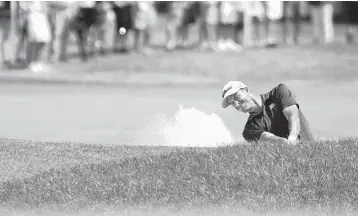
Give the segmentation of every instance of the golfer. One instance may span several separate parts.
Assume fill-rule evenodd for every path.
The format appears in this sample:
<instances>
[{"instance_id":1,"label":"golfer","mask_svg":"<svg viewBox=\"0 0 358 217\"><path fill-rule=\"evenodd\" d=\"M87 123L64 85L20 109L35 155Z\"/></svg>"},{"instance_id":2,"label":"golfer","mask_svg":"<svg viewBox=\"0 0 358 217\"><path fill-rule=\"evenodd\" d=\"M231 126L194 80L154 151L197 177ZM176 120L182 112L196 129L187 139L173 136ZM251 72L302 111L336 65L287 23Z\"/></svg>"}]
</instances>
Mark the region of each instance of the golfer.
<instances>
[{"instance_id":1,"label":"golfer","mask_svg":"<svg viewBox=\"0 0 358 217\"><path fill-rule=\"evenodd\" d=\"M222 88L222 107L226 108L230 105L239 111L250 114L242 134L244 138L247 142L277 142L291 144L295 144L301 141L310 141L314 140L313 136L309 129L308 123L300 110L299 106L292 91L284 84L280 84L276 86L270 91L264 94L259 97L253 94L245 84L239 81L230 81Z\"/></svg>"}]
</instances>

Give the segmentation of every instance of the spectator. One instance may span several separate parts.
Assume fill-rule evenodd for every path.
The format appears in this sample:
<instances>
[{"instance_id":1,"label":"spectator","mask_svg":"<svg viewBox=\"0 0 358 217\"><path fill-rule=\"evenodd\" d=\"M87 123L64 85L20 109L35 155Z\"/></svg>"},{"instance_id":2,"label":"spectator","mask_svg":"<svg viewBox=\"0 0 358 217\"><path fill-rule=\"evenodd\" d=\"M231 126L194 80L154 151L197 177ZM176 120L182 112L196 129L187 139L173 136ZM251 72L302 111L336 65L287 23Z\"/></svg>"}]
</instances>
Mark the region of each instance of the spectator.
<instances>
[{"instance_id":1,"label":"spectator","mask_svg":"<svg viewBox=\"0 0 358 217\"><path fill-rule=\"evenodd\" d=\"M166 47L168 50L172 50L176 48L177 47L177 43L179 39L179 29L181 26L183 22L183 18L184 14L185 6L188 2L168 2L168 17L167 19L168 21L166 25L166 30L167 40Z\"/></svg>"},{"instance_id":2,"label":"spectator","mask_svg":"<svg viewBox=\"0 0 358 217\"><path fill-rule=\"evenodd\" d=\"M47 2L49 13L49 19L51 31L51 40L48 47L48 53L47 57L48 61L53 61L53 58L57 58L54 56L56 56L58 49L57 50L56 45L59 41L63 41L58 37L58 35L56 31L58 31L62 25L57 25L58 23L56 22L60 21L60 22L64 21L63 16L60 16L67 10L69 6L68 2L62 1L50 1L48 2Z\"/></svg>"},{"instance_id":3,"label":"spectator","mask_svg":"<svg viewBox=\"0 0 358 217\"><path fill-rule=\"evenodd\" d=\"M111 5L107 2L101 1L96 1L95 5L94 6L96 19L92 22L95 22L90 26L89 33L89 46L90 52L91 54L95 53L98 48L101 54L105 53L106 44L105 35L107 31L110 31L110 22L111 22L109 14L110 13L112 9Z\"/></svg>"},{"instance_id":4,"label":"spectator","mask_svg":"<svg viewBox=\"0 0 358 217\"><path fill-rule=\"evenodd\" d=\"M327 1L323 3L323 21L324 35L324 39L325 43L332 43L334 40L334 27L333 23L334 11L334 7L333 2L329 1Z\"/></svg>"},{"instance_id":5,"label":"spectator","mask_svg":"<svg viewBox=\"0 0 358 217\"><path fill-rule=\"evenodd\" d=\"M241 47L235 42L236 40L236 25L239 21L238 10L238 2L228 1L222 1L220 5L220 22L221 20L220 28L220 38L218 42L218 46L219 50L224 51L240 51Z\"/></svg>"},{"instance_id":6,"label":"spectator","mask_svg":"<svg viewBox=\"0 0 358 217\"><path fill-rule=\"evenodd\" d=\"M300 3L302 2L296 1L283 1L283 21L282 26L283 32L282 37L283 43L288 44L292 43L291 42L291 41L289 41L288 33L290 28L288 27L292 26L292 41L293 44L299 44L300 26Z\"/></svg>"},{"instance_id":7,"label":"spectator","mask_svg":"<svg viewBox=\"0 0 358 217\"><path fill-rule=\"evenodd\" d=\"M18 10L16 30L17 35L16 39L15 50L15 58L14 64L20 64L22 59L26 59L25 43L26 37L26 21L29 5L29 4L30 3L21 1L18 5ZM25 53L23 58L21 58L21 57L23 53Z\"/></svg>"},{"instance_id":8,"label":"spectator","mask_svg":"<svg viewBox=\"0 0 358 217\"><path fill-rule=\"evenodd\" d=\"M134 26L134 17L133 13L134 11L133 7L133 3L128 1L114 1L112 5L114 13L115 13L116 21L116 35L114 43L114 51L127 52L128 52L128 38L129 32L133 30ZM119 33L120 28L124 28L127 32L123 35Z\"/></svg>"},{"instance_id":9,"label":"spectator","mask_svg":"<svg viewBox=\"0 0 358 217\"><path fill-rule=\"evenodd\" d=\"M115 40L118 34L116 23L116 15L114 11L113 12L113 7L112 2L106 2L106 8L105 6L106 12L106 21L107 21L104 25L104 26L106 30L104 33L104 40L106 41L105 45L105 49L108 51L113 51L113 50L115 46Z\"/></svg>"},{"instance_id":10,"label":"spectator","mask_svg":"<svg viewBox=\"0 0 358 217\"><path fill-rule=\"evenodd\" d=\"M320 20L321 16L321 1L309 1L310 8L311 14L312 29L313 35L313 41L314 43L318 43L320 40L320 30L321 24Z\"/></svg>"},{"instance_id":11,"label":"spectator","mask_svg":"<svg viewBox=\"0 0 358 217\"><path fill-rule=\"evenodd\" d=\"M183 12L183 16L178 28L178 40L177 42L179 46L184 47L188 47L189 45L189 30L192 24L193 25L197 21L200 15L200 7L199 2L198 2L192 1L194 2L186 2L184 3Z\"/></svg>"},{"instance_id":12,"label":"spectator","mask_svg":"<svg viewBox=\"0 0 358 217\"><path fill-rule=\"evenodd\" d=\"M10 1L1 1L0 4L0 31L1 37L0 41L1 57L1 61L2 67L6 67L8 66L6 62L7 62L5 57L7 53L6 51L5 53L5 43L8 41L10 25Z\"/></svg>"},{"instance_id":13,"label":"spectator","mask_svg":"<svg viewBox=\"0 0 358 217\"><path fill-rule=\"evenodd\" d=\"M244 25L243 38L243 42L244 46L249 47L255 46L260 44L261 40L260 27L265 18L265 11L262 3L258 1L246 1L242 2L244 14Z\"/></svg>"},{"instance_id":14,"label":"spectator","mask_svg":"<svg viewBox=\"0 0 358 217\"><path fill-rule=\"evenodd\" d=\"M238 21L235 25L235 42L241 46L243 43L243 36L244 18L244 6L243 2L239 1L236 6L237 6L236 11L237 9Z\"/></svg>"},{"instance_id":15,"label":"spectator","mask_svg":"<svg viewBox=\"0 0 358 217\"><path fill-rule=\"evenodd\" d=\"M345 20L347 23L345 33L346 38L346 42L349 43L349 44L354 42L354 38L355 28L354 26L358 23L358 16L357 12L358 6L358 2L354 1L344 1L343 3L342 1L343 7L343 12L345 16Z\"/></svg>"},{"instance_id":16,"label":"spectator","mask_svg":"<svg viewBox=\"0 0 358 217\"><path fill-rule=\"evenodd\" d=\"M48 2L51 11L50 22L52 29L53 40L50 43L50 48L49 52L53 52L52 56L57 61L65 61L66 59L67 50L69 39L69 35L71 30L71 23L75 16L78 11L78 7L76 2L66 1L58 1L54 2Z\"/></svg>"},{"instance_id":17,"label":"spectator","mask_svg":"<svg viewBox=\"0 0 358 217\"><path fill-rule=\"evenodd\" d=\"M200 2L200 33L201 48L205 50L209 48L215 51L218 51L218 45L217 47L218 37L218 26L220 19L219 2L215 1L203 1L205 2Z\"/></svg>"},{"instance_id":18,"label":"spectator","mask_svg":"<svg viewBox=\"0 0 358 217\"><path fill-rule=\"evenodd\" d=\"M274 26L277 22L277 21L282 19L283 13L283 2L281 1L266 1L264 2L263 3L265 16L264 23L264 46L274 46L278 43L277 42L275 35Z\"/></svg>"},{"instance_id":19,"label":"spectator","mask_svg":"<svg viewBox=\"0 0 358 217\"><path fill-rule=\"evenodd\" d=\"M317 43L322 40L321 39L321 35L323 31L323 41L326 43L330 43L334 41L334 37L333 16L333 6L332 2L313 1L309 1L311 12L312 29L313 33L313 43Z\"/></svg>"},{"instance_id":20,"label":"spectator","mask_svg":"<svg viewBox=\"0 0 358 217\"><path fill-rule=\"evenodd\" d=\"M25 17L24 22L22 28L22 44L25 39L27 43L26 50L26 61L28 65L29 63L30 68L37 62L39 61L42 52L45 45L50 43L51 39L51 33L49 20L47 3L39 1L31 1L22 6L27 11Z\"/></svg>"},{"instance_id":21,"label":"spectator","mask_svg":"<svg viewBox=\"0 0 358 217\"><path fill-rule=\"evenodd\" d=\"M135 48L137 52L147 54L151 54L154 52L150 48L151 31L152 31L157 22L157 17L153 2L145 1L136 2L134 6L134 11L133 16L134 14L135 44Z\"/></svg>"},{"instance_id":22,"label":"spectator","mask_svg":"<svg viewBox=\"0 0 358 217\"><path fill-rule=\"evenodd\" d=\"M97 2L93 1L85 1L83 2L79 2L77 3L78 7L75 15L73 19L70 23L70 28L74 31L77 38L77 43L81 59L85 61L86 59L87 61L88 55L87 48L90 31L91 26L97 22L98 22L100 16L99 15L95 7Z\"/></svg>"}]
</instances>

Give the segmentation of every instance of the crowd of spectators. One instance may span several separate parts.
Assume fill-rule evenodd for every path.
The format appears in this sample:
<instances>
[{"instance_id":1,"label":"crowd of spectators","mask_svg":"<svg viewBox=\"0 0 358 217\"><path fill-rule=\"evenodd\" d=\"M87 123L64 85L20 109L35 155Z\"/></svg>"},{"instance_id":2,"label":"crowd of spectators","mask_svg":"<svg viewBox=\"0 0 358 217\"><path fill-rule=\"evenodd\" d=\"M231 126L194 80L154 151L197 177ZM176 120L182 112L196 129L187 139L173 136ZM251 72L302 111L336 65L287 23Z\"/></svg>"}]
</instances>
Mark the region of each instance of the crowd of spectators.
<instances>
[{"instance_id":1,"label":"crowd of spectators","mask_svg":"<svg viewBox=\"0 0 358 217\"><path fill-rule=\"evenodd\" d=\"M75 38L80 58L85 61L93 54L106 54L112 52L137 52L149 55L156 53L151 45L153 34L158 31L158 25L163 23L166 38L163 42L164 50L171 51L180 48L197 47L204 50L211 50L215 52L238 52L248 47L258 46L265 47L280 44L300 44L301 24L304 19L309 20L312 27L312 43L330 43L335 40L334 27L335 6L338 2L320 1L209 1L134 1L80 1L20 1L16 2L0 1L0 32L1 36L0 47L2 65L6 66L22 61L28 66L39 61L65 61L69 58L67 48L71 41L71 37ZM355 12L357 7L355 2L340 2L345 15L349 16L350 21L356 21L357 16ZM354 25L347 25L347 42L351 43L354 38ZM273 34L272 23L280 23L282 33L280 38ZM12 54L6 56L5 41L13 41ZM190 40L192 34L196 34L198 40L193 44ZM193 25L197 27L194 31L189 31ZM10 60L5 59L10 56ZM41 59L45 56L46 60Z\"/></svg>"}]
</instances>

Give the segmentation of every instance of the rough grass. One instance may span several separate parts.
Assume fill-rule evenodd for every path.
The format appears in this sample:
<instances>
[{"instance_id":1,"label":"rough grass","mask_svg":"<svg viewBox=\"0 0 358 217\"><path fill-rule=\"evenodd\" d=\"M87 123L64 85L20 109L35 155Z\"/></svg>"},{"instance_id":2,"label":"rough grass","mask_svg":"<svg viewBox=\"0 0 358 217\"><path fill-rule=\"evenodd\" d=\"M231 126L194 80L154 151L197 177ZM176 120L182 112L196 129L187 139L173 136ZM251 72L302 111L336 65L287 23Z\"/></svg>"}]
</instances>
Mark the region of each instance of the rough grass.
<instances>
[{"instance_id":1,"label":"rough grass","mask_svg":"<svg viewBox=\"0 0 358 217\"><path fill-rule=\"evenodd\" d=\"M31 169L32 174L23 175L13 174L12 179L1 179L0 188L0 213L7 214L118 214L176 214L184 212L191 214L252 214L259 215L282 214L309 214L358 215L358 177L357 173L358 165L356 158L358 154L357 144L358 140L354 138L347 138L336 141L324 141L294 146L275 144L240 144L217 148L174 148L114 146L110 147L65 145L55 144L30 146L3 140L1 156L2 161L13 162L16 157L25 159L11 173L17 173L24 168Z\"/></svg>"}]
</instances>

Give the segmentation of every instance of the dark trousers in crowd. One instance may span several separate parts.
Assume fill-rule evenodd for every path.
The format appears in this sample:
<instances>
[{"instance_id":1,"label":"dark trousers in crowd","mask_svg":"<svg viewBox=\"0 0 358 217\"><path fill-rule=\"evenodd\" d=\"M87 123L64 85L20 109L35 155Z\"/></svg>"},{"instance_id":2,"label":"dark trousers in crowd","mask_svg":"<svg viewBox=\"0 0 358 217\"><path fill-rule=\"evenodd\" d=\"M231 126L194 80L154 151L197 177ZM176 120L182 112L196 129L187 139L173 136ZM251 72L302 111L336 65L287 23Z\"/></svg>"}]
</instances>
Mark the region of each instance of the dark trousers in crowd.
<instances>
[{"instance_id":1,"label":"dark trousers in crowd","mask_svg":"<svg viewBox=\"0 0 358 217\"><path fill-rule=\"evenodd\" d=\"M353 43L355 38L354 35L355 32L354 25L358 24L358 2L354 1L345 1L341 3L343 4L344 17L344 21L347 23L346 28L346 39L347 43Z\"/></svg>"},{"instance_id":2,"label":"dark trousers in crowd","mask_svg":"<svg viewBox=\"0 0 358 217\"><path fill-rule=\"evenodd\" d=\"M77 43L79 51L80 56L82 60L86 60L88 55L86 49L88 36L89 34L90 27L95 23L98 16L97 12L95 8L80 8L73 21L71 26L75 33L77 38Z\"/></svg>"},{"instance_id":3,"label":"dark trousers in crowd","mask_svg":"<svg viewBox=\"0 0 358 217\"><path fill-rule=\"evenodd\" d=\"M125 28L127 32L131 30L133 30L134 25L133 24L133 6L131 5L127 5L120 7L113 5L113 12L115 13L116 21L116 25L115 32L116 30L116 35L114 39L114 51L122 51L127 52L127 44L128 34L121 35L119 32L120 28ZM118 43L120 44L119 49L117 47Z\"/></svg>"},{"instance_id":4,"label":"dark trousers in crowd","mask_svg":"<svg viewBox=\"0 0 358 217\"><path fill-rule=\"evenodd\" d=\"M5 42L9 40L8 39L10 31L10 1L1 1L0 6L0 37L1 35L0 44L1 60L0 58L1 64L3 64L5 63Z\"/></svg>"},{"instance_id":5,"label":"dark trousers in crowd","mask_svg":"<svg viewBox=\"0 0 358 217\"><path fill-rule=\"evenodd\" d=\"M82 60L86 60L88 57L88 53L87 48L89 44L88 41L89 40L91 27L103 25L106 19L106 13L105 11L101 9L101 2L97 2L94 8L80 8L74 19L72 23L72 28L75 32L77 39L79 52L82 59Z\"/></svg>"},{"instance_id":6,"label":"dark trousers in crowd","mask_svg":"<svg viewBox=\"0 0 358 217\"><path fill-rule=\"evenodd\" d=\"M292 39L295 44L299 43L300 27L300 3L299 1L295 2L296 1L291 2L285 1L283 3L283 13L284 11L283 20L283 36L283 41L284 43L288 43L289 34L290 30L290 25L292 28Z\"/></svg>"}]
</instances>

